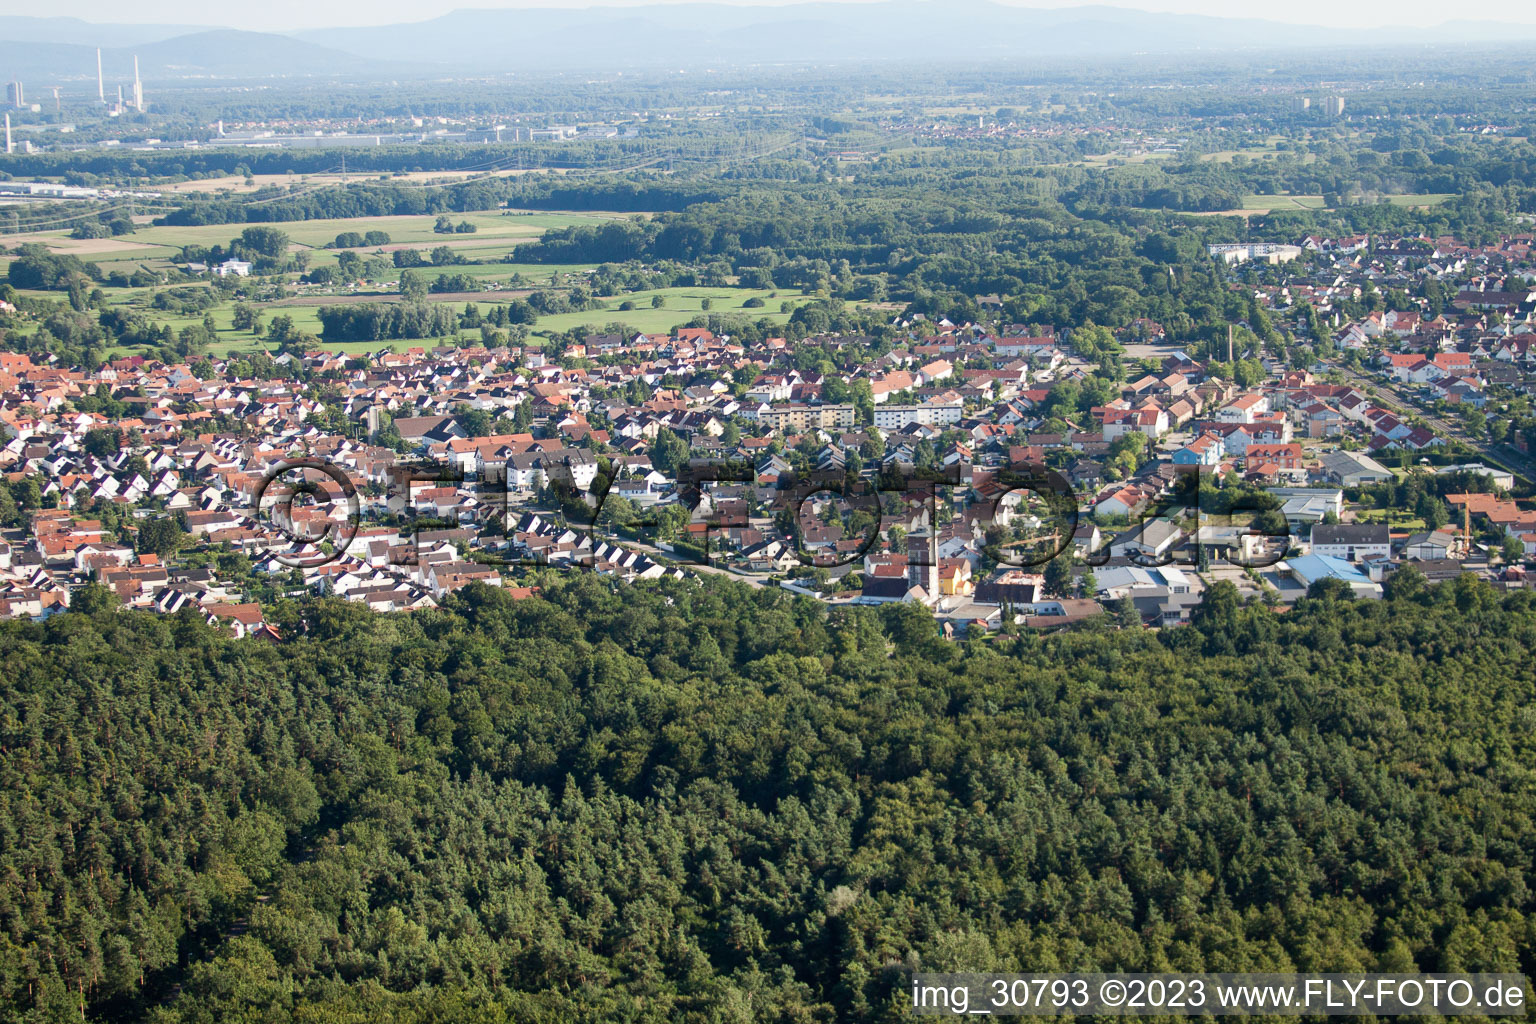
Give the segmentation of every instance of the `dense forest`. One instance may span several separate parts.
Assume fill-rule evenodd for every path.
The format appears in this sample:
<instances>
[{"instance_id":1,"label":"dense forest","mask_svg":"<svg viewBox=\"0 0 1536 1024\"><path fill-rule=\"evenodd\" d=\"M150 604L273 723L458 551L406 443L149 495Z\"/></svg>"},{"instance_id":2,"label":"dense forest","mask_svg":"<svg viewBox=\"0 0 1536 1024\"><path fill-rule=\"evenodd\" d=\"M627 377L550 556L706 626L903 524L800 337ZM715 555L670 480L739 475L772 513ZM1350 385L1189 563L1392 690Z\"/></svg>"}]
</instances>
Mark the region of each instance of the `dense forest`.
<instances>
[{"instance_id":1,"label":"dense forest","mask_svg":"<svg viewBox=\"0 0 1536 1024\"><path fill-rule=\"evenodd\" d=\"M1191 628L1121 632L1099 619L1076 631L946 643L923 608L841 610L716 579L622 586L592 575L540 574L533 599L473 585L438 610L386 616L332 599L274 607L284 641L236 640L192 618L121 612L94 589L46 623L0 622L0 1019L188 1021L834 1021L903 1019L904 978L910 970L1536 970L1536 672L1536 603L1528 591L1503 596L1470 576L1431 588L1405 568L1380 602L1353 602L1322 586L1284 615L1239 603L1230 584L1214 586Z\"/></svg>"}]
</instances>

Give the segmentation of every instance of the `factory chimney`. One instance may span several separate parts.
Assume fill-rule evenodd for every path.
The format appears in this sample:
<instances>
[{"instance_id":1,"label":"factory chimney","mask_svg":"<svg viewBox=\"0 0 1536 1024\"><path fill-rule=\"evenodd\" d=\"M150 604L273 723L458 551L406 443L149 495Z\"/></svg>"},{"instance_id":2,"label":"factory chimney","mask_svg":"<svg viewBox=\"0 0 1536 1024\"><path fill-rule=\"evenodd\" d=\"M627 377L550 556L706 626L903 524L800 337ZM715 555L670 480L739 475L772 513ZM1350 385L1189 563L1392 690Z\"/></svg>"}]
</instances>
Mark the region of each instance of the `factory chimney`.
<instances>
[{"instance_id":1,"label":"factory chimney","mask_svg":"<svg viewBox=\"0 0 1536 1024\"><path fill-rule=\"evenodd\" d=\"M13 145L11 131L10 113L5 113L4 118L5 140L5 152L10 155L13 151Z\"/></svg>"},{"instance_id":2,"label":"factory chimney","mask_svg":"<svg viewBox=\"0 0 1536 1024\"><path fill-rule=\"evenodd\" d=\"M907 575L909 587L922 587L930 604L937 603L940 585L939 580L938 533L935 519L930 521L927 531L908 535L908 570Z\"/></svg>"},{"instance_id":3,"label":"factory chimney","mask_svg":"<svg viewBox=\"0 0 1536 1024\"><path fill-rule=\"evenodd\" d=\"M102 71L101 49L97 47L96 54L98 84L98 99L101 104L105 105L104 82Z\"/></svg>"},{"instance_id":4,"label":"factory chimney","mask_svg":"<svg viewBox=\"0 0 1536 1024\"><path fill-rule=\"evenodd\" d=\"M134 107L137 113L143 113L144 109L143 94L142 86L140 78L138 58L135 54L134 61L134 74L133 97Z\"/></svg>"},{"instance_id":5,"label":"factory chimney","mask_svg":"<svg viewBox=\"0 0 1536 1024\"><path fill-rule=\"evenodd\" d=\"M935 516L928 533L928 563L929 563L927 588L930 601L936 604L940 596L940 580L941 574L939 561L937 520Z\"/></svg>"}]
</instances>

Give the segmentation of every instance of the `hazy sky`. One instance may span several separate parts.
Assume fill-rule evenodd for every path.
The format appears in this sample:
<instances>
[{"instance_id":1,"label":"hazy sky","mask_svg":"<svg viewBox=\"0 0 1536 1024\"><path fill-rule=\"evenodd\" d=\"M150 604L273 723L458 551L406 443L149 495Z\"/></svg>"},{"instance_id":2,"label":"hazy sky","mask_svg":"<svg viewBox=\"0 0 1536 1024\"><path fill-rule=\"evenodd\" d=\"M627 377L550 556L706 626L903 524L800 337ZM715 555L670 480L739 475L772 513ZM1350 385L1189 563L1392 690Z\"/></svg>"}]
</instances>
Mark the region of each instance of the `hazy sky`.
<instances>
[{"instance_id":1,"label":"hazy sky","mask_svg":"<svg viewBox=\"0 0 1536 1024\"><path fill-rule=\"evenodd\" d=\"M423 20L459 8L628 6L655 0L602 0L598 3L563 0L521 0L512 3L489 0L279 0L211 5L204 0L142 0L128 5L119 0L55 0L44 8L17 0L0 0L0 13L73 16L96 22L163 22L234 27L270 31L355 24L379 24ZM1411 25L1430 26L1458 17L1536 23L1536 5L1502 4L1480 8L1446 4L1439 0L1209 0L1107 0L1111 5L1184 13L1245 17L1337 26ZM1085 6L1096 0L1054 0L1018 6L1045 7ZM733 4L742 0L716 0Z\"/></svg>"}]
</instances>

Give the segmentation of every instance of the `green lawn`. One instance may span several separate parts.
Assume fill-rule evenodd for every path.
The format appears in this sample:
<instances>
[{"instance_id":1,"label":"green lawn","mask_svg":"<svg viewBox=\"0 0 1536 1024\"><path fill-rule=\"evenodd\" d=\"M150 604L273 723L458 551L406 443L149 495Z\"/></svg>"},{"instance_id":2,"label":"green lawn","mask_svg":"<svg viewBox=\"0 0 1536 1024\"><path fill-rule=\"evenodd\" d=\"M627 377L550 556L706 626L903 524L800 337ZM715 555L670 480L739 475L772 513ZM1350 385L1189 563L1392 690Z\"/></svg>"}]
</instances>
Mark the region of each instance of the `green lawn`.
<instances>
[{"instance_id":1,"label":"green lawn","mask_svg":"<svg viewBox=\"0 0 1536 1024\"><path fill-rule=\"evenodd\" d=\"M1356 515L1356 521L1360 523L1384 523L1394 530L1416 532L1426 529L1424 520L1403 510L1387 509L1359 510Z\"/></svg>"}]
</instances>

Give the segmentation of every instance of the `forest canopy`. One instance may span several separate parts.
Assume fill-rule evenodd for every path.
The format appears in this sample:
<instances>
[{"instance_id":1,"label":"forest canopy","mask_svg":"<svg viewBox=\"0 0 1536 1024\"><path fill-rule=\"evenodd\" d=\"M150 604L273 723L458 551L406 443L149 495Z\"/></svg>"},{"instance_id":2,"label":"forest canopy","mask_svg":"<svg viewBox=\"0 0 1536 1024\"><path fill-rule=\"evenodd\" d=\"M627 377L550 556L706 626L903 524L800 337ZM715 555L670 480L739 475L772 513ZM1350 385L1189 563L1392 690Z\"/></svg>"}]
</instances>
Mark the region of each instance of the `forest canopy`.
<instances>
[{"instance_id":1,"label":"forest canopy","mask_svg":"<svg viewBox=\"0 0 1536 1024\"><path fill-rule=\"evenodd\" d=\"M1536 968L1532 860L1536 853L1536 690L1528 652L1536 641L1536 603L1526 591L1503 596L1470 576L1432 588L1407 569L1383 602L1353 602L1324 587L1280 616L1214 585L1191 627L1161 632L1088 630L946 643L922 608L828 610L808 601L715 579L622 586L592 575L540 575L533 599L473 584L438 610L382 616L337 599L280 605L268 613L287 640L235 639L193 618L117 611L104 599L40 623L0 622L0 1019L215 1020L815 1021L901 1019L908 970L1525 971Z\"/></svg>"}]
</instances>

